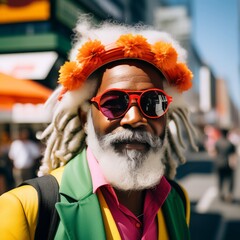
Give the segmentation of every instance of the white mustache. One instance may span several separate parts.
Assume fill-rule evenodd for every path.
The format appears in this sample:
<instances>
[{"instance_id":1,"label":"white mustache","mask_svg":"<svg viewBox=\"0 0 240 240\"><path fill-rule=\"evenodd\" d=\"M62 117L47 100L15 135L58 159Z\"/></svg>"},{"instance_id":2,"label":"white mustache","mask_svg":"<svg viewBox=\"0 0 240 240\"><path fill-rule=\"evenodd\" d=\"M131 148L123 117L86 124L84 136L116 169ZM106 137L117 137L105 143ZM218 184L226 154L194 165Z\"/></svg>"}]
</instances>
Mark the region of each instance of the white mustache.
<instances>
[{"instance_id":1,"label":"white mustache","mask_svg":"<svg viewBox=\"0 0 240 240\"><path fill-rule=\"evenodd\" d=\"M136 142L147 144L151 147L154 148L158 148L162 146L162 139L161 141L160 137L154 136L151 134L145 131L138 131L140 130L134 131L129 129L125 129L118 132L112 133L110 133L99 139L100 143L105 145L102 147L112 145L114 145L119 143Z\"/></svg>"}]
</instances>

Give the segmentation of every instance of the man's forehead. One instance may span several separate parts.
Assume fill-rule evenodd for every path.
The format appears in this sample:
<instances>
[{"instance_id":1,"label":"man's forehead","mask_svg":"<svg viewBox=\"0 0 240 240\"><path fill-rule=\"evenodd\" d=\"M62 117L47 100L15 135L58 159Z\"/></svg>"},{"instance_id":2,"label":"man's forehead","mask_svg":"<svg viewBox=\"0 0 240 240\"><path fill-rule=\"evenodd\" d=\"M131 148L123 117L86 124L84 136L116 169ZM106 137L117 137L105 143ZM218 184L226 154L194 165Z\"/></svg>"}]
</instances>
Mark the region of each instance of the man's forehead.
<instances>
[{"instance_id":1,"label":"man's forehead","mask_svg":"<svg viewBox=\"0 0 240 240\"><path fill-rule=\"evenodd\" d=\"M114 85L115 88L118 88L118 86L124 85L126 86L130 84L131 84L131 82L138 84L147 84L146 88L155 86L155 87L162 88L163 84L163 81L166 80L162 73L160 71L150 64L139 61L117 61L119 62L112 63L105 67L103 71L102 79L101 83L100 88L107 88L106 84L107 85ZM150 87L149 83L153 84Z\"/></svg>"}]
</instances>

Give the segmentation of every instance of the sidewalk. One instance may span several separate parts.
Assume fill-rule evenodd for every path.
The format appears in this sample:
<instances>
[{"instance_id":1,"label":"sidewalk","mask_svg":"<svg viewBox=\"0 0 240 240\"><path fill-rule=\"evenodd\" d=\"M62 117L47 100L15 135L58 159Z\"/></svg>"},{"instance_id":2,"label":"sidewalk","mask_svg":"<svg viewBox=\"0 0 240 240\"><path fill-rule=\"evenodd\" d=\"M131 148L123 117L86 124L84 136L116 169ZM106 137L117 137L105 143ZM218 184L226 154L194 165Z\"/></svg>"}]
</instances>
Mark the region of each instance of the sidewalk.
<instances>
[{"instance_id":1,"label":"sidewalk","mask_svg":"<svg viewBox=\"0 0 240 240\"><path fill-rule=\"evenodd\" d=\"M184 169L180 171L182 176L178 181L188 192L192 207L191 208L192 213L190 226L191 236L191 240L231 240L240 239L240 161L235 173L235 191L233 203L221 201L218 196L217 177L215 173L212 169L213 163L211 159L204 153L199 154L188 156L191 163Z\"/></svg>"},{"instance_id":2,"label":"sidewalk","mask_svg":"<svg viewBox=\"0 0 240 240\"><path fill-rule=\"evenodd\" d=\"M236 183L234 201L233 203L225 202L221 201L218 196L217 183L217 179L215 174L190 174L179 181L186 189L189 195L190 200L193 204L196 211L200 213L205 213L214 212L221 213L224 218L229 219L240 219L240 180L236 179ZM238 178L240 177L240 171L237 177Z\"/></svg>"},{"instance_id":3,"label":"sidewalk","mask_svg":"<svg viewBox=\"0 0 240 240\"><path fill-rule=\"evenodd\" d=\"M202 152L198 153L188 153L187 158L189 159L185 165L179 167L177 177L178 182L188 191L191 204L191 213L190 226L191 240L239 240L240 238L240 160L235 173L235 185L234 200L232 203L228 202L224 202L219 199L218 195L217 180L217 176L214 171L213 165L214 161L206 152Z\"/></svg>"}]
</instances>

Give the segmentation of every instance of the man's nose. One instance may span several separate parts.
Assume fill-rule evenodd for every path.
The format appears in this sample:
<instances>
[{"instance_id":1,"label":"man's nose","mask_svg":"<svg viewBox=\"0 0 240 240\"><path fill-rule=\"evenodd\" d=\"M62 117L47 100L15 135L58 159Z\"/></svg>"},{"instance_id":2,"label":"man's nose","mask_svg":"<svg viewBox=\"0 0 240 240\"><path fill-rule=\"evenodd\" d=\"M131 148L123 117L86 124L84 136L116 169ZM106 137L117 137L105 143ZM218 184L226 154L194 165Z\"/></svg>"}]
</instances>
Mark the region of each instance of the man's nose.
<instances>
[{"instance_id":1,"label":"man's nose","mask_svg":"<svg viewBox=\"0 0 240 240\"><path fill-rule=\"evenodd\" d=\"M125 125L129 125L133 127L134 128L142 126L147 124L147 120L145 116L141 113L141 111L137 105L137 103L132 103L131 107L129 109L126 113L122 118L120 122L121 127L122 126Z\"/></svg>"}]
</instances>

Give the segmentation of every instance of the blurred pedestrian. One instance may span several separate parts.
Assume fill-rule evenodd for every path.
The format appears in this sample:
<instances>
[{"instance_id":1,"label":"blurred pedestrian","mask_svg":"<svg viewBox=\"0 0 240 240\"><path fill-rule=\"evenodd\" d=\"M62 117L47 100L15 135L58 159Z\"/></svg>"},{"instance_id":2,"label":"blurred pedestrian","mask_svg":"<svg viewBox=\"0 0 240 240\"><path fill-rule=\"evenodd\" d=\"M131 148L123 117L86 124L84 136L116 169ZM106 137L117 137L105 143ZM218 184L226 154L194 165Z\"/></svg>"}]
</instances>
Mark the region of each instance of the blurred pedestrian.
<instances>
[{"instance_id":1,"label":"blurred pedestrian","mask_svg":"<svg viewBox=\"0 0 240 240\"><path fill-rule=\"evenodd\" d=\"M218 127L213 125L208 125L208 124L204 127L204 131L206 138L205 136L205 140L204 144L207 151L210 156L214 157L216 153L215 150L215 145L217 140L219 139L220 135L220 131Z\"/></svg>"},{"instance_id":2,"label":"blurred pedestrian","mask_svg":"<svg viewBox=\"0 0 240 240\"><path fill-rule=\"evenodd\" d=\"M1 194L10 189L14 186L14 181L12 173L12 161L9 159L8 155L11 142L11 140L10 135L8 131L4 129L4 130L0 132L0 194Z\"/></svg>"},{"instance_id":3,"label":"blurred pedestrian","mask_svg":"<svg viewBox=\"0 0 240 240\"><path fill-rule=\"evenodd\" d=\"M30 129L30 128L25 127L27 128L21 128L19 131L19 138L13 141L10 147L9 153L9 157L13 162L13 173L15 181L15 184L18 185L24 181L25 180L32 178L36 176L35 167L37 159L41 156L41 154L39 146L34 140L33 136Z\"/></svg>"},{"instance_id":4,"label":"blurred pedestrian","mask_svg":"<svg viewBox=\"0 0 240 240\"><path fill-rule=\"evenodd\" d=\"M227 201L232 201L233 199L234 187L234 174L236 167L237 163L236 152L236 147L229 139L229 130L227 129L222 129L224 128L220 129L220 138L217 140L215 145L216 157L215 161L216 169L218 176L218 183L219 195L222 200Z\"/></svg>"}]
</instances>

